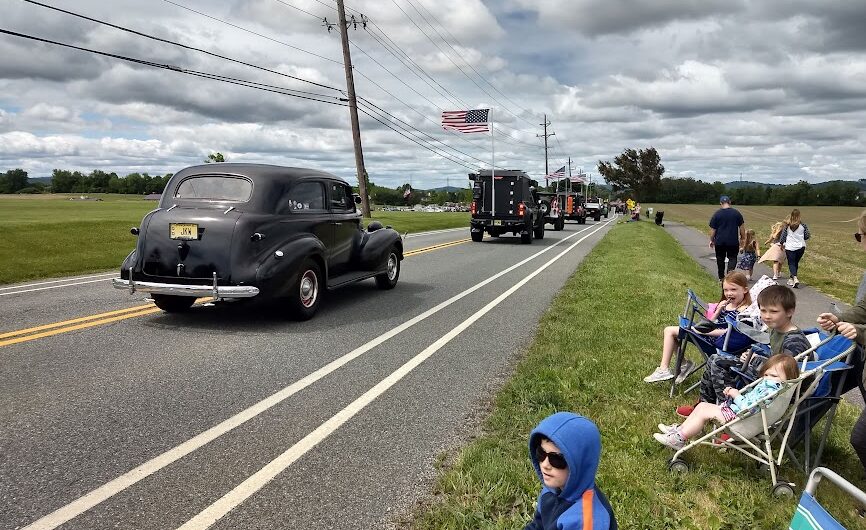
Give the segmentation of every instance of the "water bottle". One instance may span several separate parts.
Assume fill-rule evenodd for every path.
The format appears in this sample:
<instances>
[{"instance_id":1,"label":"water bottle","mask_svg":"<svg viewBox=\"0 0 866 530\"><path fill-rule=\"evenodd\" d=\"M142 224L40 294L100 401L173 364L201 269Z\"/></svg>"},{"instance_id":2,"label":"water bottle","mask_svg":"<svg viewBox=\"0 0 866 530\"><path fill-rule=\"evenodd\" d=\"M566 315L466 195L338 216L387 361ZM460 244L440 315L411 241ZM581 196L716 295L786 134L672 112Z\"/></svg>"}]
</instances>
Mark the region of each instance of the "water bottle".
<instances>
[{"instance_id":1,"label":"water bottle","mask_svg":"<svg viewBox=\"0 0 866 530\"><path fill-rule=\"evenodd\" d=\"M838 307L835 301L831 301L829 305L830 306L829 311L832 315L837 315L838 317L839 311Z\"/></svg>"}]
</instances>

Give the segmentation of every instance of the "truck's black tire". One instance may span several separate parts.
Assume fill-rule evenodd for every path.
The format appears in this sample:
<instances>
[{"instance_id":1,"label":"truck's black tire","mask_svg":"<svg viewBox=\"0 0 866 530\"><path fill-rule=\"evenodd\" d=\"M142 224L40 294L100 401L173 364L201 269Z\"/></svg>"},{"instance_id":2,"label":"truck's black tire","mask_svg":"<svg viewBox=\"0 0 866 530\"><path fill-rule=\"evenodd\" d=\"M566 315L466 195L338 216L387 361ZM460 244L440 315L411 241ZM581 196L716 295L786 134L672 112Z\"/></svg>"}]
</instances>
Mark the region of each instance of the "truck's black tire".
<instances>
[{"instance_id":1,"label":"truck's black tire","mask_svg":"<svg viewBox=\"0 0 866 530\"><path fill-rule=\"evenodd\" d=\"M599 222L601 220L601 216L602 215L598 214L594 217L594 221L597 222Z\"/></svg>"},{"instance_id":2,"label":"truck's black tire","mask_svg":"<svg viewBox=\"0 0 866 530\"><path fill-rule=\"evenodd\" d=\"M556 231L560 231L564 229L564 225L565 223L563 218L560 218L555 221L554 226L554 230Z\"/></svg>"},{"instance_id":3,"label":"truck's black tire","mask_svg":"<svg viewBox=\"0 0 866 530\"><path fill-rule=\"evenodd\" d=\"M527 223L524 228L525 228L525 233L521 233L521 243L526 244L531 244L533 237L533 232L532 221L530 218Z\"/></svg>"},{"instance_id":4,"label":"truck's black tire","mask_svg":"<svg viewBox=\"0 0 866 530\"><path fill-rule=\"evenodd\" d=\"M535 230L534 233L534 238L540 240L544 238L545 226L542 222Z\"/></svg>"},{"instance_id":5,"label":"truck's black tire","mask_svg":"<svg viewBox=\"0 0 866 530\"><path fill-rule=\"evenodd\" d=\"M471 231L470 233L472 241L475 242L481 242L483 239L484 233L480 231L476 232L475 231Z\"/></svg>"}]
</instances>

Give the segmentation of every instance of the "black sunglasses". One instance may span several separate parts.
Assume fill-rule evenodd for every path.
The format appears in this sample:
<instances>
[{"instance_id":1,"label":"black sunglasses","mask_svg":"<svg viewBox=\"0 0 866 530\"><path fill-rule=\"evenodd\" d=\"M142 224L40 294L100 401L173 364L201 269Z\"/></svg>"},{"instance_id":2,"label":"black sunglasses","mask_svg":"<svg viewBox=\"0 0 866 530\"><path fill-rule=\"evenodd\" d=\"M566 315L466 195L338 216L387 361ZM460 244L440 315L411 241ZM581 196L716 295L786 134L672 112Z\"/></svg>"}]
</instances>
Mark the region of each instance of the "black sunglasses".
<instances>
[{"instance_id":1,"label":"black sunglasses","mask_svg":"<svg viewBox=\"0 0 866 530\"><path fill-rule=\"evenodd\" d=\"M568 466L566 461L562 453L552 452L547 452L539 445L536 449L535 454L539 464L543 463L546 458L552 467L559 469L566 469Z\"/></svg>"},{"instance_id":2,"label":"black sunglasses","mask_svg":"<svg viewBox=\"0 0 866 530\"><path fill-rule=\"evenodd\" d=\"M855 239L858 243L861 242L862 238L862 234L860 233L855 233L854 236Z\"/></svg>"}]
</instances>

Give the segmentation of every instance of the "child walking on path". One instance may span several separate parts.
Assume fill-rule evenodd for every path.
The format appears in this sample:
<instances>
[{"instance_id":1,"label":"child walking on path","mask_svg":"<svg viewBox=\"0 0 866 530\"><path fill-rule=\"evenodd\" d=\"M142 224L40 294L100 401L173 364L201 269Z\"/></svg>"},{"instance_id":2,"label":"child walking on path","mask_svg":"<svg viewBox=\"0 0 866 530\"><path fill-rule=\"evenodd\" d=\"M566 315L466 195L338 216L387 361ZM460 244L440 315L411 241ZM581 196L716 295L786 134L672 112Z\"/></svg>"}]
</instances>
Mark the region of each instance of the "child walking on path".
<instances>
[{"instance_id":1,"label":"child walking on path","mask_svg":"<svg viewBox=\"0 0 866 530\"><path fill-rule=\"evenodd\" d=\"M732 271L726 275L723 281L723 288L724 298L718 303L715 315L706 315L709 319L719 323L719 328L708 333L709 336L714 337L719 348L724 344L724 337L727 328L723 325L725 315L731 313L735 316L740 311L747 309L753 303L748 288L746 276L741 271ZM644 378L645 382L649 383L669 380L675 377L670 368L670 362L679 345L679 326L668 326L663 329L663 352L660 365L651 374ZM680 368L680 374L688 374L695 364L686 358Z\"/></svg>"},{"instance_id":2,"label":"child walking on path","mask_svg":"<svg viewBox=\"0 0 866 530\"><path fill-rule=\"evenodd\" d=\"M800 282L798 278L798 273L799 263L803 256L806 248L806 242L811 236L808 226L801 222L801 215L799 209L793 209L787 221L787 225L781 233L779 241L785 251L790 273L790 277L788 281L788 285L795 288L799 287Z\"/></svg>"},{"instance_id":3,"label":"child walking on path","mask_svg":"<svg viewBox=\"0 0 866 530\"><path fill-rule=\"evenodd\" d=\"M751 281L753 269L760 251L754 230L750 229L746 231L746 238L743 247L743 251L736 268L744 270L748 281Z\"/></svg>"},{"instance_id":4,"label":"child walking on path","mask_svg":"<svg viewBox=\"0 0 866 530\"><path fill-rule=\"evenodd\" d=\"M785 222L781 222L774 223L771 227L770 237L765 241L764 245L769 245L768 249L760 258L757 262L772 261L773 276L773 280L777 280L781 271L781 265L785 262L786 258L785 252L779 241L783 230L786 226Z\"/></svg>"},{"instance_id":5,"label":"child walking on path","mask_svg":"<svg viewBox=\"0 0 866 530\"><path fill-rule=\"evenodd\" d=\"M760 372L761 380L751 389L744 393L732 387L724 388L724 394L728 399L721 404L701 402L681 425L675 424L671 425L659 424L660 433L654 433L654 438L664 445L678 450L685 446L687 440L702 432L706 423L712 420L724 424L734 420L739 412L753 408L758 402L779 392L783 382L799 377L799 371L796 360L789 355L777 354L769 358L763 365Z\"/></svg>"}]
</instances>

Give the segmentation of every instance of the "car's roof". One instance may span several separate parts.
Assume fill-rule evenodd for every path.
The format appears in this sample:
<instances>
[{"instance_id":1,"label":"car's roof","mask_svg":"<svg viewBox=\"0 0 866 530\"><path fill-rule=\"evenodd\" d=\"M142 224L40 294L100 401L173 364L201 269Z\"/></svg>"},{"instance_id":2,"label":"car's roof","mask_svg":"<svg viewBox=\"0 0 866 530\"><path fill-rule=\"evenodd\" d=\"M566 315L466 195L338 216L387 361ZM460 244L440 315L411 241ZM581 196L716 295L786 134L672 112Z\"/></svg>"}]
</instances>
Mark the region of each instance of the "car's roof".
<instances>
[{"instance_id":1,"label":"car's roof","mask_svg":"<svg viewBox=\"0 0 866 530\"><path fill-rule=\"evenodd\" d=\"M228 174L244 176L254 179L294 179L314 177L333 179L346 183L344 179L330 173L315 169L272 165L268 164L240 163L211 163L187 167L178 172L178 176L186 176L198 174Z\"/></svg>"}]
</instances>

